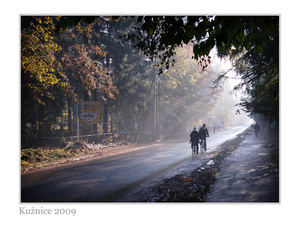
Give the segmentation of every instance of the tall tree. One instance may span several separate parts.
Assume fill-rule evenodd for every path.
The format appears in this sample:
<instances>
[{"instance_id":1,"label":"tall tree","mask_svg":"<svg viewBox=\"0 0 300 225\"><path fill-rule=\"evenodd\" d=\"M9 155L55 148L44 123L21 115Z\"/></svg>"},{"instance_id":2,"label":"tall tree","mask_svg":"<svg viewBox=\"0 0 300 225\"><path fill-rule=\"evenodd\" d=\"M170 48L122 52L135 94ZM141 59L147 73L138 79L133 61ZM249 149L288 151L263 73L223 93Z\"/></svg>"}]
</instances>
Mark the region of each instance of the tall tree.
<instances>
[{"instance_id":1,"label":"tall tree","mask_svg":"<svg viewBox=\"0 0 300 225\"><path fill-rule=\"evenodd\" d=\"M91 96L94 89L106 94L106 98L114 98L118 92L115 85L113 85L111 74L104 67L99 60L99 57L104 57L105 53L98 45L93 45L92 38L97 36L92 28L93 24L86 24L82 22L75 27L71 27L58 34L54 35L56 17L41 17L22 17L21 38L21 73L22 107L22 128L26 127L26 123L30 122L35 129L40 128L39 124L48 125L44 123L48 118L52 118L52 123L56 122L57 118L61 118L63 111L65 111L65 106L68 101L68 115L70 120L72 101L83 99L82 93L84 92ZM102 22L98 20L94 24ZM31 113L32 109L37 113Z\"/></svg>"},{"instance_id":2,"label":"tall tree","mask_svg":"<svg viewBox=\"0 0 300 225\"><path fill-rule=\"evenodd\" d=\"M145 53L153 58L159 58L162 66L160 73L162 73L164 68L168 69L170 65L174 63L175 47L191 42L194 44L193 50L194 58L206 68L210 62L208 55L211 49L216 47L219 57L229 56L233 59L242 54L242 58L238 62L245 61L251 68L241 70L241 64L236 62L237 70L241 73L245 73L241 77L243 85L248 86L247 91L251 96L251 99L243 101L240 105L252 113L261 113L271 118L278 115L279 111L279 41L279 16L201 16L197 17L193 16L146 16L137 18L141 25L137 26L135 31L127 36L128 39L133 41L137 47ZM263 96L270 96L271 102L265 102ZM266 89L262 88L266 85Z\"/></svg>"},{"instance_id":3,"label":"tall tree","mask_svg":"<svg viewBox=\"0 0 300 225\"><path fill-rule=\"evenodd\" d=\"M64 77L67 81L66 89L70 95L76 99L78 99L78 94L82 94L80 92L86 91L91 98L92 91L96 89L106 94L110 98L115 98L115 94L117 94L117 88L113 85L111 76L109 73L109 68L106 68L100 60L106 56L107 52L102 50L97 43L93 43L92 39L100 35L92 28L101 21L97 20L90 24L80 23L75 27L68 28L65 32L60 35L61 42L67 42L65 45L65 49L61 59L63 67L63 71Z\"/></svg>"},{"instance_id":4,"label":"tall tree","mask_svg":"<svg viewBox=\"0 0 300 225\"><path fill-rule=\"evenodd\" d=\"M259 114L263 115L272 121L279 121L279 39L277 36L264 46L265 51L261 54L251 51L244 54L235 61L235 66L236 70L241 77L243 81L239 86L235 87L235 89L239 89L244 88L249 97L244 99L240 104L245 110L251 114Z\"/></svg>"},{"instance_id":5,"label":"tall tree","mask_svg":"<svg viewBox=\"0 0 300 225\"><path fill-rule=\"evenodd\" d=\"M42 100L43 96L53 99L54 97L52 92L51 94L51 87L58 85L64 87L65 83L61 80L60 75L57 71L59 71L60 65L56 57L58 52L61 51L61 47L56 43L53 35L55 28L54 22L55 18L51 17L21 17L21 79L21 86L31 92L32 99L41 104L45 104Z\"/></svg>"},{"instance_id":6,"label":"tall tree","mask_svg":"<svg viewBox=\"0 0 300 225\"><path fill-rule=\"evenodd\" d=\"M161 89L160 94L161 100L161 115L165 117L162 121L166 123L163 127L168 127L168 123L172 123L172 126L185 127L189 124L199 124L199 119L203 119L207 120L210 116L209 112L211 112L219 96L219 90L212 88L212 83L216 76L212 68L208 68L204 71L202 71L202 66L197 63L197 62L190 57L193 50L193 45L190 43L176 49L176 57L175 55L176 64L163 74L159 78L161 82Z\"/></svg>"}]
</instances>

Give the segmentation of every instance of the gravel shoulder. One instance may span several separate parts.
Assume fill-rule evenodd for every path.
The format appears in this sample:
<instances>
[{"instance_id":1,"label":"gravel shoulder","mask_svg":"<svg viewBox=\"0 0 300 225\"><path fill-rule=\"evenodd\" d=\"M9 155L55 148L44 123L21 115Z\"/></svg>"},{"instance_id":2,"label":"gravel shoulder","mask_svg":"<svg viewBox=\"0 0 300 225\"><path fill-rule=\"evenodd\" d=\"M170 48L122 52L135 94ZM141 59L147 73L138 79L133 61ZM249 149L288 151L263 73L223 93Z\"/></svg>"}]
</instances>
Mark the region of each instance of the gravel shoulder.
<instances>
[{"instance_id":1,"label":"gravel shoulder","mask_svg":"<svg viewBox=\"0 0 300 225\"><path fill-rule=\"evenodd\" d=\"M142 150L146 148L160 145L162 141L158 141L150 144L123 144L115 146L114 145L110 146L103 146L99 144L86 144L83 146L79 146L73 150L77 151L76 152L76 156L68 158L59 159L52 162L40 162L33 166L25 166L21 165L21 174L29 173L33 173L37 171L50 169L67 165L74 163L90 160L94 159L107 157L126 153L136 151ZM41 151L47 151L46 149Z\"/></svg>"}]
</instances>

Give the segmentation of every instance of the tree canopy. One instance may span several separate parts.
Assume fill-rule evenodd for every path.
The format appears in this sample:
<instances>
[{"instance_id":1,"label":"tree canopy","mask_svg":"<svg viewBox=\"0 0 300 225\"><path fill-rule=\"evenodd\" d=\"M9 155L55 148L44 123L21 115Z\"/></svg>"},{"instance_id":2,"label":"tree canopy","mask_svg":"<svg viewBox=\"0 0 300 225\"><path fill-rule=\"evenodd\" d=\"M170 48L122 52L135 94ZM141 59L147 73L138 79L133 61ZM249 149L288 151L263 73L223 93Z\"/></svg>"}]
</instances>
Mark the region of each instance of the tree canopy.
<instances>
[{"instance_id":1,"label":"tree canopy","mask_svg":"<svg viewBox=\"0 0 300 225\"><path fill-rule=\"evenodd\" d=\"M101 100L101 110L103 128L98 127L98 132L107 132L109 122L111 130L122 130L139 132L145 128L158 129L158 120L171 128L169 121L176 121L177 125L183 124L183 118L192 123L200 119L212 120L214 110L221 95L220 89L211 89L212 82L226 77L226 73L221 73L210 67L212 60L209 54L212 49L216 49L219 57L230 59L241 83L236 87L249 95L239 105L251 114L261 114L272 120L278 120L279 92L279 16L140 16L136 17L82 16L65 16L55 17L43 16L31 17L22 17L21 42L22 128L41 131L60 128L63 132L65 124L63 118L67 116L68 130L72 134L72 121L73 102L77 100ZM205 105L210 112L203 110L197 104ZM217 114L229 114L228 110ZM30 113L33 108L36 113Z\"/></svg>"},{"instance_id":2,"label":"tree canopy","mask_svg":"<svg viewBox=\"0 0 300 225\"><path fill-rule=\"evenodd\" d=\"M279 22L278 17L274 16L185 16L141 16L136 19L140 24L133 32L127 35L128 39L133 41L137 47L141 50L148 56L152 58L158 57L167 70L174 61L170 59L175 55L174 49L179 46L192 42L194 46L193 50L194 58L203 64L204 68L211 62L207 57L210 51L216 46L219 56L223 57L231 54L245 50L247 51L252 50L262 54L264 47L264 43L275 37L279 37Z\"/></svg>"},{"instance_id":3,"label":"tree canopy","mask_svg":"<svg viewBox=\"0 0 300 225\"><path fill-rule=\"evenodd\" d=\"M136 27L134 31L127 35L128 40L134 41L136 47L141 50L152 59L158 58L162 67L159 73L161 73L176 61L174 57L176 47L189 43L193 43L193 58L199 62L205 70L210 63L209 53L215 46L219 57L230 57L233 62L235 70L240 74L242 82L236 89L247 85L245 91L251 96L240 104L246 111L252 114L259 113L269 118L278 120L279 108L279 16L140 16L137 20L141 25Z\"/></svg>"}]
</instances>

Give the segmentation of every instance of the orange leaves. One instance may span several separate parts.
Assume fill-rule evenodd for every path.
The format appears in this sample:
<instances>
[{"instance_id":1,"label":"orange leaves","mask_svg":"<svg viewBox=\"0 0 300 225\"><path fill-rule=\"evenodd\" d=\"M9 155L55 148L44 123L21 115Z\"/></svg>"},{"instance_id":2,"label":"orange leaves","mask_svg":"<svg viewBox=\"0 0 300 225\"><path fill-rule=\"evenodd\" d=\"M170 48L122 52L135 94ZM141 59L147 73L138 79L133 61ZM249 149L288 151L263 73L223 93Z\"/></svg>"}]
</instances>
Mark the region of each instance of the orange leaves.
<instances>
[{"instance_id":1,"label":"orange leaves","mask_svg":"<svg viewBox=\"0 0 300 225\"><path fill-rule=\"evenodd\" d=\"M99 60L107 54L97 44L93 44L92 38L98 37L99 33L93 27L96 23L100 23L98 18L94 23L86 24L88 23L81 22L74 26L59 34L54 34L55 28L54 21L58 19L57 17L43 16L31 17L22 17L21 40L21 60L22 82L22 88L30 90L33 95L35 100L42 104L44 97L52 98L57 90L74 99L77 98L77 94L84 90L91 94L91 91L96 89L106 94L107 97L114 99L118 91L112 81L111 72L103 67Z\"/></svg>"},{"instance_id":2,"label":"orange leaves","mask_svg":"<svg viewBox=\"0 0 300 225\"><path fill-rule=\"evenodd\" d=\"M75 44L69 47L69 51L63 54L62 60L66 76L71 77L68 81L71 84L67 86L74 89L73 93L75 93L75 87L78 83L82 85L83 89L89 92L92 90L97 89L105 93L107 97L111 99L115 99L115 95L119 93L116 87L113 83L108 69L103 68L103 66L98 60L94 60L92 56L98 55L102 57L106 55L106 52L102 50L99 46L82 44Z\"/></svg>"},{"instance_id":3,"label":"orange leaves","mask_svg":"<svg viewBox=\"0 0 300 225\"><path fill-rule=\"evenodd\" d=\"M189 176L184 176L183 178L185 182L189 182L193 179Z\"/></svg>"},{"instance_id":4,"label":"orange leaves","mask_svg":"<svg viewBox=\"0 0 300 225\"><path fill-rule=\"evenodd\" d=\"M98 46L94 45L93 45L92 44L91 49L93 53L102 57L103 57L108 53L104 51Z\"/></svg>"}]
</instances>

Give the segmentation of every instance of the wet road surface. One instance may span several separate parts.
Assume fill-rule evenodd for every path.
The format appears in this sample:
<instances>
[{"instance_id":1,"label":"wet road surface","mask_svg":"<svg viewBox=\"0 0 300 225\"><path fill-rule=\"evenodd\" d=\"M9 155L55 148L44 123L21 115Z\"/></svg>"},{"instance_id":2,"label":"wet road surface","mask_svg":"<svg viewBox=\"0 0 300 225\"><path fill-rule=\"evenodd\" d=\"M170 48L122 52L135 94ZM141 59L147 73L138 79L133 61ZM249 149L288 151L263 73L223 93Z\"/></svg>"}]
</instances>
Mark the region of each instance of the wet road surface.
<instances>
[{"instance_id":1,"label":"wet road surface","mask_svg":"<svg viewBox=\"0 0 300 225\"><path fill-rule=\"evenodd\" d=\"M172 141L152 145L144 149L104 158L95 159L78 163L75 163L57 168L47 169L26 174L21 176L21 202L116 202L131 190L156 178L170 171L183 164L192 160L190 146L188 143L189 138L187 135L187 141ZM238 134L245 130L250 125L243 125L229 130L212 133L208 139L208 151L227 140L234 138Z\"/></svg>"}]
</instances>

